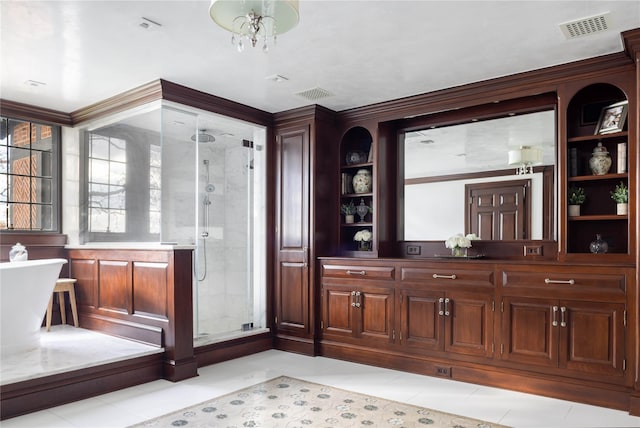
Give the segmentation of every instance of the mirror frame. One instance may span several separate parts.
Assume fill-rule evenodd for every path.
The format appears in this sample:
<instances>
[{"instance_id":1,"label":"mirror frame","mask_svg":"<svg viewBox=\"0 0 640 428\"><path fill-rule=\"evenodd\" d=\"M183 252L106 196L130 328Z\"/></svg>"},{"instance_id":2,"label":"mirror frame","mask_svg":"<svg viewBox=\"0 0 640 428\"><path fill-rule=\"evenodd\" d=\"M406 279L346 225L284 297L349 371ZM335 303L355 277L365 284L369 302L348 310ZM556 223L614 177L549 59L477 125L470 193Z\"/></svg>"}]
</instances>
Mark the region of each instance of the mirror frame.
<instances>
[{"instance_id":1,"label":"mirror frame","mask_svg":"<svg viewBox=\"0 0 640 428\"><path fill-rule=\"evenodd\" d=\"M535 241L557 242L558 222L556 204L557 199L558 167L558 102L556 93L543 94L452 110L408 118L396 122L397 160L397 234L399 243L405 242L404 223L405 180L404 175L404 133L429 128L450 126L542 111L551 110L555 112L556 119L554 132L556 136L555 147L555 165L551 167L547 165L534 168L534 172L543 172L543 235L541 240L522 240L508 242L522 242ZM430 177L422 181L438 181L464 178L466 174L454 174L446 176ZM512 170L499 170L482 173L472 173L474 177L514 174ZM410 242L434 242L432 241L415 241ZM506 242L504 241L484 241L488 242Z\"/></svg>"}]
</instances>

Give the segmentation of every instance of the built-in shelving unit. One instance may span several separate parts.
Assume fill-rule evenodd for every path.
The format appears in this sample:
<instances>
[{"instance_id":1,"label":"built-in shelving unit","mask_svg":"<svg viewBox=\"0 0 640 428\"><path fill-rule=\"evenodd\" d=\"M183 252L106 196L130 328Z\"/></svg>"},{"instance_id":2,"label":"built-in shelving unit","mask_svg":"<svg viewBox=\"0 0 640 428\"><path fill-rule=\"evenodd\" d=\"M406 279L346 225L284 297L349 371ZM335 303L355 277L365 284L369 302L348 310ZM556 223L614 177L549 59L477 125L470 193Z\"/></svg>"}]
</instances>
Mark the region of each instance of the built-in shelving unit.
<instances>
[{"instance_id":1,"label":"built-in shelving unit","mask_svg":"<svg viewBox=\"0 0 640 428\"><path fill-rule=\"evenodd\" d=\"M374 152L375 148L371 134L368 130L362 127L355 127L348 130L342 139L340 147L341 164L340 171L340 206L347 205L351 203L355 206L363 205L370 208L362 218L355 212L353 222L347 223L346 215L340 212L340 221L339 235L341 254L346 255L368 257L373 257L377 255L377 244L375 222L375 206L376 198L374 185L376 170L374 162ZM360 171L369 176L369 188L366 192L359 188L354 188L353 179ZM366 250L361 248L354 238L359 231L368 231L372 234Z\"/></svg>"},{"instance_id":2,"label":"built-in shelving unit","mask_svg":"<svg viewBox=\"0 0 640 428\"><path fill-rule=\"evenodd\" d=\"M627 100L622 90L613 85L599 83L585 87L573 97L567 109L566 156L567 161L565 183L567 188L576 187L584 188L586 199L578 216L567 216L566 254L589 254L595 257L607 257L607 254L591 254L590 245L598 233L608 245L607 253L625 255L629 253L629 214L617 214L616 203L611 197L611 193L620 182L629 187L629 167L628 163L629 137L626 122L619 129L606 133L598 132L602 127L602 111L615 104ZM594 149L601 149L612 162L608 171L593 172L590 166L590 160L594 155Z\"/></svg>"}]
</instances>

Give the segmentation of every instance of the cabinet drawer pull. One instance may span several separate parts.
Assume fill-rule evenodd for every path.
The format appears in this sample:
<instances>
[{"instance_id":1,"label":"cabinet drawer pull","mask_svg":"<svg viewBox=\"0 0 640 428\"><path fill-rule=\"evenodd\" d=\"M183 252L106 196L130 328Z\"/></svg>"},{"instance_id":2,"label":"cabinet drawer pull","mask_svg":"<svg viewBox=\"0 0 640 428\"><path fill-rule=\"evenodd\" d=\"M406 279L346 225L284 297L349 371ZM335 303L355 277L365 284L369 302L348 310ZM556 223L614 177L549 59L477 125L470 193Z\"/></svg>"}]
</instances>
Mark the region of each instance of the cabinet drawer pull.
<instances>
[{"instance_id":1,"label":"cabinet drawer pull","mask_svg":"<svg viewBox=\"0 0 640 428\"><path fill-rule=\"evenodd\" d=\"M441 316L444 315L444 298L439 298L438 302L439 304L439 312L437 313Z\"/></svg>"},{"instance_id":2,"label":"cabinet drawer pull","mask_svg":"<svg viewBox=\"0 0 640 428\"><path fill-rule=\"evenodd\" d=\"M575 284L575 280L574 279L564 280L555 280L547 278L544 280L545 284L566 284L573 285Z\"/></svg>"},{"instance_id":3,"label":"cabinet drawer pull","mask_svg":"<svg viewBox=\"0 0 640 428\"><path fill-rule=\"evenodd\" d=\"M361 308L360 295L361 297L361 292L357 291L355 294L356 298L356 302L355 307L359 308L360 306Z\"/></svg>"},{"instance_id":4,"label":"cabinet drawer pull","mask_svg":"<svg viewBox=\"0 0 640 428\"><path fill-rule=\"evenodd\" d=\"M366 271L364 270L358 271L354 271L348 270L346 271L347 275L357 275L364 276L366 275Z\"/></svg>"},{"instance_id":5,"label":"cabinet drawer pull","mask_svg":"<svg viewBox=\"0 0 640 428\"><path fill-rule=\"evenodd\" d=\"M449 316L450 314L448 306L450 301L450 299L449 298L445 298L444 303L444 310L445 308L444 314L445 316Z\"/></svg>"},{"instance_id":6,"label":"cabinet drawer pull","mask_svg":"<svg viewBox=\"0 0 640 428\"><path fill-rule=\"evenodd\" d=\"M434 279L456 279L456 275L454 274L450 275L446 275L436 274L435 273L432 275Z\"/></svg>"},{"instance_id":7,"label":"cabinet drawer pull","mask_svg":"<svg viewBox=\"0 0 640 428\"><path fill-rule=\"evenodd\" d=\"M552 309L553 313L552 318L552 326L557 327L558 325L557 316L558 308L557 306L553 306Z\"/></svg>"},{"instance_id":8,"label":"cabinet drawer pull","mask_svg":"<svg viewBox=\"0 0 640 428\"><path fill-rule=\"evenodd\" d=\"M563 306L563 307L560 308L561 314L561 319L560 326L562 327L566 327L567 323L566 322L565 315L566 317L567 308Z\"/></svg>"}]
</instances>

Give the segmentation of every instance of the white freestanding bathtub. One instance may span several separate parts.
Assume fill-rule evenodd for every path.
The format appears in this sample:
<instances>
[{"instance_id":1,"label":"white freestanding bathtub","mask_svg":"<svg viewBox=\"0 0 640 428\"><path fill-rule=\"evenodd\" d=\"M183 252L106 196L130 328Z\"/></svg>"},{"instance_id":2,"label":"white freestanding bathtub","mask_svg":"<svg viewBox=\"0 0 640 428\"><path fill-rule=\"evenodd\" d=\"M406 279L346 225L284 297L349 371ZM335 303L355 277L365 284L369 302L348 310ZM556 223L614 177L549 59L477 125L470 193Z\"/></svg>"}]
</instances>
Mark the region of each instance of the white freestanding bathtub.
<instances>
[{"instance_id":1,"label":"white freestanding bathtub","mask_svg":"<svg viewBox=\"0 0 640 428\"><path fill-rule=\"evenodd\" d=\"M63 259L43 259L16 262L0 263L0 355L5 356L40 347L40 331L46 309L62 267L67 261Z\"/></svg>"}]
</instances>

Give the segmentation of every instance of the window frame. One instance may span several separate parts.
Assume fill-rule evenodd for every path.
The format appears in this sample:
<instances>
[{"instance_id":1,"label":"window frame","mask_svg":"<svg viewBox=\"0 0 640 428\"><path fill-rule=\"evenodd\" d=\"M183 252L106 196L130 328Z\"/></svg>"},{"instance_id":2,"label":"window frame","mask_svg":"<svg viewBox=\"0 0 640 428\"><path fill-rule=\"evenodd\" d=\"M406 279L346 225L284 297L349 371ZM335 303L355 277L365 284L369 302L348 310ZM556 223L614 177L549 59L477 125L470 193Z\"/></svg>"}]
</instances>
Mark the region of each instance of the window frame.
<instances>
[{"instance_id":1,"label":"window frame","mask_svg":"<svg viewBox=\"0 0 640 428\"><path fill-rule=\"evenodd\" d=\"M6 134L6 138L9 139L10 121L19 122L28 124L29 132L29 140L31 141L34 124L36 126L39 133L43 126L51 128L51 188L50 192L51 200L50 204L30 200L28 204L41 206L46 205L51 205L51 226L49 229L33 228L32 220L29 221L29 229L21 228L5 227L0 227L2 234L21 234L37 235L60 234L62 230L62 131L60 125L44 121L40 121L6 115L0 115L0 122L1 132ZM0 172L0 179L8 181L10 176L15 175L8 172L9 169L7 165L7 172ZM8 211L10 205L16 203L7 199L6 203ZM24 177L40 178L46 176L40 175L30 175ZM29 143L29 151L41 152L43 150L33 149ZM7 145L1 147L7 147L7 151L12 147L18 147L9 144L7 139ZM7 219L11 218L7 212Z\"/></svg>"}]
</instances>

